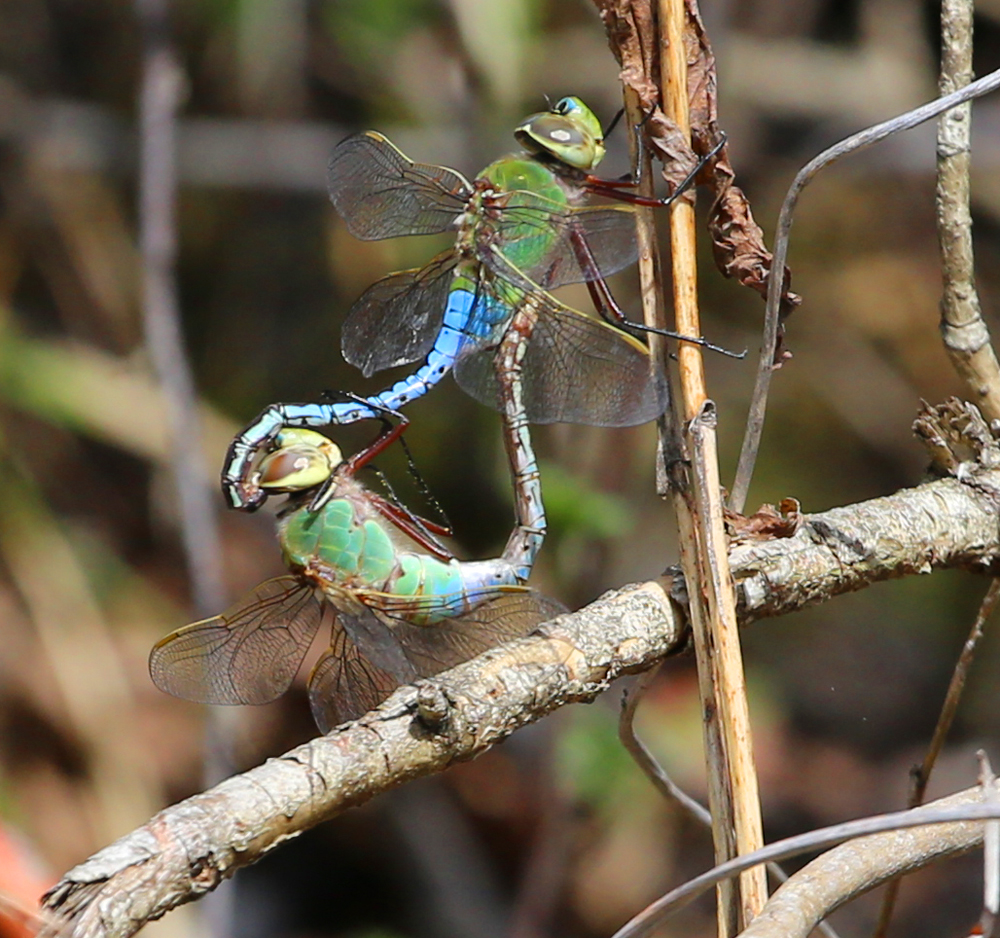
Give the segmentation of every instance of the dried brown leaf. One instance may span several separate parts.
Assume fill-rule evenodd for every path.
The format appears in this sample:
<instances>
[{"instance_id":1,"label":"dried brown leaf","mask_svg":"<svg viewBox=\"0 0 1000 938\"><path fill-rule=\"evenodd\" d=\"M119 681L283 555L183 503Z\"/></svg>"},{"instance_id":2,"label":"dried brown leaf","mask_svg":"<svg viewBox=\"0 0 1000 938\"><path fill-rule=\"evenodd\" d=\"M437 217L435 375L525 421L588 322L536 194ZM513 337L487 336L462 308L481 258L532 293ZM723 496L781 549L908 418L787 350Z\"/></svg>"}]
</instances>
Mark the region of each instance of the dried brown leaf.
<instances>
[{"instance_id":1,"label":"dried brown leaf","mask_svg":"<svg viewBox=\"0 0 1000 938\"><path fill-rule=\"evenodd\" d=\"M660 110L658 42L651 4L634 0L595 0L612 50L621 65L621 81L635 92L645 112L650 115L645 125L647 142L664 165L663 176L672 188L684 178L700 156L710 152L719 141L716 62L695 0L686 0L687 27L685 35L691 132L691 145L677 126ZM773 255L765 248L762 229L754 221L747 196L734 183L735 174L725 145L699 176L699 182L709 187L715 196L707 218L716 264L724 276L733 278L764 296ZM784 317L802 301L790 291L790 272L785 268L781 309Z\"/></svg>"},{"instance_id":2,"label":"dried brown leaf","mask_svg":"<svg viewBox=\"0 0 1000 938\"><path fill-rule=\"evenodd\" d=\"M756 540L774 539L791 537L798 531L803 522L799 501L793 498L785 498L779 504L777 509L772 505L765 503L753 515L747 516L725 509L724 516L727 532L734 543Z\"/></svg>"}]
</instances>

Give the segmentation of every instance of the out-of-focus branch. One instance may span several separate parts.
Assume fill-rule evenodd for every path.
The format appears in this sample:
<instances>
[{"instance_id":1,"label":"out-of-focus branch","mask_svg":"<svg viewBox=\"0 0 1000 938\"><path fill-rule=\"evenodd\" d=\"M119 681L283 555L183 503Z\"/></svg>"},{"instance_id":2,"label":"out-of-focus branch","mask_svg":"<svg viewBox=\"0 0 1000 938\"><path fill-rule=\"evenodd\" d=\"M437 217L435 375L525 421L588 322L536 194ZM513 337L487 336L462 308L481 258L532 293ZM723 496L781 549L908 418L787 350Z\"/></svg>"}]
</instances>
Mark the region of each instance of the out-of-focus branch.
<instances>
[{"instance_id":1,"label":"out-of-focus branch","mask_svg":"<svg viewBox=\"0 0 1000 938\"><path fill-rule=\"evenodd\" d=\"M179 497L181 533L196 610L201 617L217 612L224 604L220 542L215 516L214 488L210 485L200 456L200 427L194 383L184 351L174 271L176 252L176 114L184 79L169 42L166 0L136 0L136 11L143 37L143 73L140 103L139 237L143 272L143 320L147 347L164 394L174 479Z\"/></svg>"},{"instance_id":2,"label":"out-of-focus branch","mask_svg":"<svg viewBox=\"0 0 1000 938\"><path fill-rule=\"evenodd\" d=\"M202 895L239 867L251 864L289 837L408 780L440 771L455 761L471 759L516 730L565 704L593 699L617 677L646 668L682 646L686 633L682 615L659 584L649 583L610 594L580 611L552 621L535 635L487 653L432 680L400 690L373 714L159 813L150 822L70 871L50 894L46 904L74 920L73 936L126 936L173 907ZM945 567L990 570L1000 554L1000 470L991 469L926 484L890 496L806 517L795 536L736 546L731 554L742 622L783 614L878 581ZM413 714L416 707L446 714L438 732L427 729ZM667 586L680 601L684 598L683 582L676 578Z\"/></svg>"},{"instance_id":3,"label":"out-of-focus branch","mask_svg":"<svg viewBox=\"0 0 1000 938\"><path fill-rule=\"evenodd\" d=\"M939 120L937 142L937 222L942 264L943 286L940 327L945 347L955 369L965 384L970 398L990 420L1000 419L1000 369L981 310L975 283L969 172L972 104L967 102L945 113ZM969 84L972 78L973 0L942 0L942 51L939 91L943 96Z\"/></svg>"}]
</instances>

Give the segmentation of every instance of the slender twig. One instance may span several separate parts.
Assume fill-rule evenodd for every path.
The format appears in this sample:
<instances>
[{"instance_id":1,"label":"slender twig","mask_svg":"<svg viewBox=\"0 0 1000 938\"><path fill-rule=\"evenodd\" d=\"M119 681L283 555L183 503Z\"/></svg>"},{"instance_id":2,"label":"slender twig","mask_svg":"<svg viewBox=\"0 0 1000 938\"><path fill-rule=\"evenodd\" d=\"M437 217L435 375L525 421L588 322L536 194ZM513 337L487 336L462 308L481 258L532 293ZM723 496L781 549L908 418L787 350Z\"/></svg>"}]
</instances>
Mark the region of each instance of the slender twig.
<instances>
[{"instance_id":1,"label":"slender twig","mask_svg":"<svg viewBox=\"0 0 1000 938\"><path fill-rule=\"evenodd\" d=\"M916 770L914 789L909 807L916 807L923 802L932 771L956 716L969 671L974 659L978 645L984 634L984 628L1000 599L1000 579L992 579L956 663L928 751L920 767Z\"/></svg>"},{"instance_id":2,"label":"slender twig","mask_svg":"<svg viewBox=\"0 0 1000 938\"><path fill-rule=\"evenodd\" d=\"M637 764L663 797L676 803L699 823L711 828L712 820L709 811L698 801L689 795L673 781L635 732L634 717L639 704L660 671L660 664L640 676L632 687L623 697L618 729L619 739Z\"/></svg>"},{"instance_id":3,"label":"slender twig","mask_svg":"<svg viewBox=\"0 0 1000 938\"><path fill-rule=\"evenodd\" d=\"M972 104L967 102L942 115L938 123L936 203L943 285L940 327L945 348L972 401L982 410L988 420L1000 419L1000 369L982 313L975 283L970 196L971 128ZM947 94L972 81L973 29L973 0L942 0L941 11L942 49L939 94Z\"/></svg>"},{"instance_id":4,"label":"slender twig","mask_svg":"<svg viewBox=\"0 0 1000 938\"><path fill-rule=\"evenodd\" d=\"M623 697L618 730L619 739L640 768L663 797L678 804L692 819L710 830L712 825L710 813L699 801L688 794L674 781L636 733L634 723L635 713L640 702L659 673L660 665L641 675L632 687ZM780 885L788 880L788 875L777 863L767 863L766 870ZM838 934L825 920L817 926L826 938L839 938Z\"/></svg>"},{"instance_id":5,"label":"slender twig","mask_svg":"<svg viewBox=\"0 0 1000 938\"><path fill-rule=\"evenodd\" d=\"M964 88L850 136L824 151L812 160L797 174L786 195L778 218L771 271L783 271L787 260L788 242L794 210L801 192L818 172L841 157L876 143L895 133L910 129L960 104L1000 88L1000 68ZM769 281L765 318L755 386L749 412L739 461L730 498L730 507L735 511L742 511L746 501L763 429L770 380L774 367L774 358L779 325L779 307L782 289L782 278L770 276Z\"/></svg>"},{"instance_id":6,"label":"slender twig","mask_svg":"<svg viewBox=\"0 0 1000 938\"><path fill-rule=\"evenodd\" d=\"M195 612L199 619L218 612L224 605L225 593L223 577L221 540L218 528L214 492L202 459L196 389L184 348L175 275L177 170L176 163L177 111L185 81L169 36L169 0L135 0L135 9L142 35L142 82L140 100L139 238L142 263L143 300L142 304L145 341L164 398L172 473L179 501L180 530ZM206 725L204 778L209 785L231 773L226 716L214 711ZM232 914L230 888L217 893L206 908L214 938L223 938L229 933Z\"/></svg>"},{"instance_id":7,"label":"slender twig","mask_svg":"<svg viewBox=\"0 0 1000 938\"><path fill-rule=\"evenodd\" d=\"M908 807L913 808L922 805L933 769L954 721L972 663L986 623L992 614L1000 597L1000 579L993 579L981 603L973 624L954 667L952 675L930 744L922 762L912 773L912 787ZM894 909L901 880L892 880L886 888L873 938L883 938L887 933Z\"/></svg>"}]
</instances>

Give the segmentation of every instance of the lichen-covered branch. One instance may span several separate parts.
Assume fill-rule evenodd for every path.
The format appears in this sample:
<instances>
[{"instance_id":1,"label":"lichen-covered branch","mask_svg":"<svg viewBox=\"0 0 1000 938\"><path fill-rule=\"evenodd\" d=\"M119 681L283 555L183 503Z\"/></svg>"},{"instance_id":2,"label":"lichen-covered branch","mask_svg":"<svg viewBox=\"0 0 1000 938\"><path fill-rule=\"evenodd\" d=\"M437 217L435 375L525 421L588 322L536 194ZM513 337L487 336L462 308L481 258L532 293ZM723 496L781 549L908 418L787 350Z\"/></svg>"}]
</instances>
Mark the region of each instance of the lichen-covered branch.
<instances>
[{"instance_id":1,"label":"lichen-covered branch","mask_svg":"<svg viewBox=\"0 0 1000 938\"><path fill-rule=\"evenodd\" d=\"M972 400L991 421L1000 418L1000 369L982 313L975 283L969 172L971 160L971 102L967 102L943 114L938 123L936 204L943 284L940 327L945 347L955 369L966 385ZM942 96L969 84L972 79L972 55L973 3L969 0L947 0L942 5L942 57L939 89Z\"/></svg>"},{"instance_id":2,"label":"lichen-covered branch","mask_svg":"<svg viewBox=\"0 0 1000 938\"><path fill-rule=\"evenodd\" d=\"M618 676L647 668L686 642L682 606L667 596L684 601L684 584L677 578L614 591L585 608L547 623L534 635L494 650L417 686L402 688L371 714L157 814L151 821L67 873L47 897L46 906L69 917L74 937L121 938L135 933L145 922L205 893L237 868L251 864L290 837L402 783L477 756L519 728L568 703L593 699ZM848 507L805 517L794 536L738 545L730 552L738 589L741 623L788 612L882 580L951 566L993 572L1000 552L1000 470L968 470L960 479L945 479Z\"/></svg>"}]
</instances>

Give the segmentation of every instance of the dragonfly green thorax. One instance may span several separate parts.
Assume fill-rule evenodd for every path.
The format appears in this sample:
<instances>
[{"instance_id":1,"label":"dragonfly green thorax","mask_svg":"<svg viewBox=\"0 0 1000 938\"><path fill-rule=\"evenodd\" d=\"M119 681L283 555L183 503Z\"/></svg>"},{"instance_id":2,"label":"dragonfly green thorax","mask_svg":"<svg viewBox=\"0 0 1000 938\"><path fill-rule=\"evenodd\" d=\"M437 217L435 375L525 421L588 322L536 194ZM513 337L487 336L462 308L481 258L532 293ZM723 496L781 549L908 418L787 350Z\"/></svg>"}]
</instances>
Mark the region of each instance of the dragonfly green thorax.
<instances>
[{"instance_id":1,"label":"dragonfly green thorax","mask_svg":"<svg viewBox=\"0 0 1000 938\"><path fill-rule=\"evenodd\" d=\"M432 539L429 522L367 490L353 475L364 454L344 462L337 447L314 431L290 429L279 435L276 449L263 458L258 471L260 485L267 491L292 493L279 515L279 543L291 574L262 583L243 601L221 615L183 627L157 643L150 655L150 674L158 688L185 699L214 704L261 704L275 699L287 690L324 622L330 629L329 643L308 679L309 699L317 723L323 731L374 708L400 684L450 668L506 640L521 636L564 609L519 582L517 564L505 558L460 563Z\"/></svg>"},{"instance_id":2,"label":"dragonfly green thorax","mask_svg":"<svg viewBox=\"0 0 1000 938\"><path fill-rule=\"evenodd\" d=\"M409 620L425 626L468 610L474 603L477 589L517 585L513 571L496 561L487 582L482 581L483 568L461 563L436 544L437 557L413 537L431 534L418 528L422 521L370 492L344 466L338 449L318 432L296 429L283 431L277 450L263 459L259 471L263 489L296 493L278 514L278 538L287 567L313 582L334 601L364 590L393 595L400 603L408 597L414 600ZM318 484L330 484L317 506L313 491ZM423 603L423 597L433 597L433 602Z\"/></svg>"},{"instance_id":3,"label":"dragonfly green thorax","mask_svg":"<svg viewBox=\"0 0 1000 938\"><path fill-rule=\"evenodd\" d=\"M605 154L603 131L600 123L595 114L578 97L570 96L561 99L547 111L530 115L514 131L515 138L530 153L548 162L560 163L580 172L589 173L601 162Z\"/></svg>"}]
</instances>

